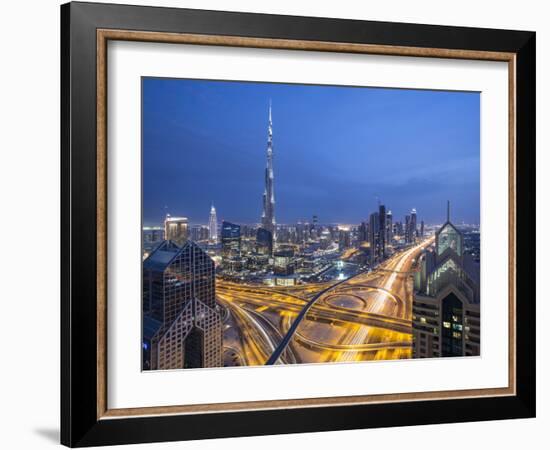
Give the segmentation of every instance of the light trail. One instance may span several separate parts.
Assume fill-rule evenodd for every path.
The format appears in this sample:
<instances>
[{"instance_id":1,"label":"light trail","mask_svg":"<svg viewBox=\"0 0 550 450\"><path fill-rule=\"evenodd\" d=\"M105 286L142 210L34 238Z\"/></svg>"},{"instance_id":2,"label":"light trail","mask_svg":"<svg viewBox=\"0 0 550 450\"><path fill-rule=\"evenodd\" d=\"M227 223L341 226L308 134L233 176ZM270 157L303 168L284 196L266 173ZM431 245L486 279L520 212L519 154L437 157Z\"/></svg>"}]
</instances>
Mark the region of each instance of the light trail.
<instances>
[{"instance_id":1,"label":"light trail","mask_svg":"<svg viewBox=\"0 0 550 450\"><path fill-rule=\"evenodd\" d=\"M386 359L410 357L412 325L410 318L411 296L408 284L414 254L427 245L426 241L393 256L371 272L362 272L339 283L327 282L285 287L271 287L249 284L241 284L219 279L215 282L218 296L232 313L237 323L235 331L239 332L243 358L247 365L258 365L274 359L274 353L278 353L275 363L346 361L360 361L368 359ZM301 321L307 328L298 328ZM354 304L347 297L356 299ZM285 340L284 349L279 349Z\"/></svg>"},{"instance_id":2,"label":"light trail","mask_svg":"<svg viewBox=\"0 0 550 450\"><path fill-rule=\"evenodd\" d=\"M400 256L394 270L383 285L384 290L388 291L392 291L393 285L397 278L398 273L409 260L412 254L418 251L422 244L420 244L408 250ZM371 329L366 327L361 327L355 331L355 332L351 338L349 344L353 346L357 346L366 342ZM374 305L370 311L377 313L381 313L384 309L386 305L386 301L389 296L387 292L380 290L375 298ZM357 353L348 351L344 353L340 361L345 362L353 361L357 359ZM390 266L393 262L388 263Z\"/></svg>"}]
</instances>

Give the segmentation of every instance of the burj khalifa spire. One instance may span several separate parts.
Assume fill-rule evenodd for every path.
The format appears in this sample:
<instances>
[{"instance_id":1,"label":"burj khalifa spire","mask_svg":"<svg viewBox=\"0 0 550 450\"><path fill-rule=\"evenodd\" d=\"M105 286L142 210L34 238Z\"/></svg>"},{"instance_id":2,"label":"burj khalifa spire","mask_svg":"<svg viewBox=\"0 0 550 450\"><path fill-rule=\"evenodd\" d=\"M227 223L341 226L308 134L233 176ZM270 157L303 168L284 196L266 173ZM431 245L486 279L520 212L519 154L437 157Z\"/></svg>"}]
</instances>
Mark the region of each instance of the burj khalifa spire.
<instances>
[{"instance_id":1,"label":"burj khalifa spire","mask_svg":"<svg viewBox=\"0 0 550 450\"><path fill-rule=\"evenodd\" d=\"M267 162L265 172L265 187L263 197L262 227L270 231L275 238L275 230L276 226L275 217L274 182L273 159L273 141L272 118L272 113L271 102L270 100L269 111L268 138L267 147Z\"/></svg>"}]
</instances>

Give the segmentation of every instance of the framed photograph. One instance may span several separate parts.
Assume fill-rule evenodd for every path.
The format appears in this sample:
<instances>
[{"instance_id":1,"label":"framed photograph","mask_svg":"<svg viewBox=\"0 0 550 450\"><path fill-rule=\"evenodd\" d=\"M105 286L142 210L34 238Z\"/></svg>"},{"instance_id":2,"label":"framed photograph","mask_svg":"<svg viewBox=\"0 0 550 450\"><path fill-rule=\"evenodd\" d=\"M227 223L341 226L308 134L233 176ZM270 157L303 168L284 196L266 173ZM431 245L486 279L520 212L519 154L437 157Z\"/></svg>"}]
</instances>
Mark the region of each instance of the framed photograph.
<instances>
[{"instance_id":1,"label":"framed photograph","mask_svg":"<svg viewBox=\"0 0 550 450\"><path fill-rule=\"evenodd\" d=\"M62 214L61 441L70 447L533 417L535 412L535 33L531 32L70 2L61 7Z\"/></svg>"}]
</instances>

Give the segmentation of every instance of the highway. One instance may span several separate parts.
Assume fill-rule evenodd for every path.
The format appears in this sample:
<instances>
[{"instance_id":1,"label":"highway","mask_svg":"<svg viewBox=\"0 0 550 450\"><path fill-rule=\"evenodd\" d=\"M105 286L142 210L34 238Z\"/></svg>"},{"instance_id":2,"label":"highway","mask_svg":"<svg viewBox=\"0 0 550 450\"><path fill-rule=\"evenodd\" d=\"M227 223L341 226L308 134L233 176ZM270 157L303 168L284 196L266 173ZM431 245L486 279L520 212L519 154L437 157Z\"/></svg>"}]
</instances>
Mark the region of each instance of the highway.
<instances>
[{"instance_id":1,"label":"highway","mask_svg":"<svg viewBox=\"0 0 550 450\"><path fill-rule=\"evenodd\" d=\"M431 242L432 238L403 251L398 252L370 272L363 272L342 281L326 283L313 283L285 288L243 284L217 280L216 288L218 303L229 312L225 322L224 345L237 365L286 364L325 362L347 362L377 359L411 358L412 280L411 276L415 269L415 263L422 249Z\"/></svg>"}]
</instances>

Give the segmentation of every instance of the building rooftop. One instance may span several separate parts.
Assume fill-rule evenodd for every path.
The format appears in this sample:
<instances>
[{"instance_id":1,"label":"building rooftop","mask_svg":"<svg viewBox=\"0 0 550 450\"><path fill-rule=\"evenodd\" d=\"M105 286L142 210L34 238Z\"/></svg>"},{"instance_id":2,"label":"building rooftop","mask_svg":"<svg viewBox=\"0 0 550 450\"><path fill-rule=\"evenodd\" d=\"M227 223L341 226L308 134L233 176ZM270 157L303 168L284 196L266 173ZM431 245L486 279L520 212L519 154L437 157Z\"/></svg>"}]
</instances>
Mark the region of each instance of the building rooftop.
<instances>
[{"instance_id":1,"label":"building rooftop","mask_svg":"<svg viewBox=\"0 0 550 450\"><path fill-rule=\"evenodd\" d=\"M167 240L161 243L143 262L143 269L150 270L154 270L163 271L170 263L179 252L182 249L172 241Z\"/></svg>"},{"instance_id":2,"label":"building rooftop","mask_svg":"<svg viewBox=\"0 0 550 450\"><path fill-rule=\"evenodd\" d=\"M143 317L143 339L150 340L155 335L162 325L161 322L149 316L145 315Z\"/></svg>"}]
</instances>

